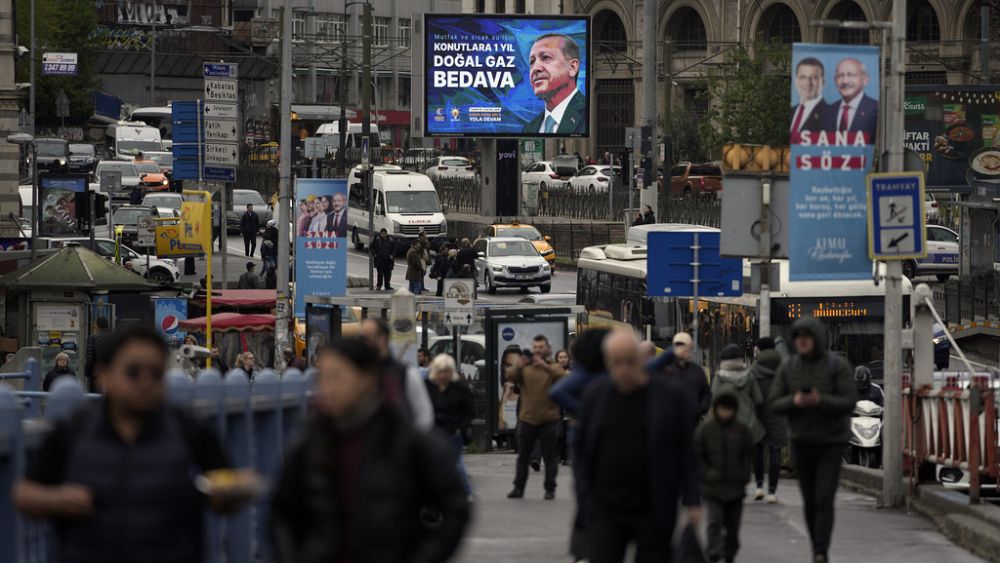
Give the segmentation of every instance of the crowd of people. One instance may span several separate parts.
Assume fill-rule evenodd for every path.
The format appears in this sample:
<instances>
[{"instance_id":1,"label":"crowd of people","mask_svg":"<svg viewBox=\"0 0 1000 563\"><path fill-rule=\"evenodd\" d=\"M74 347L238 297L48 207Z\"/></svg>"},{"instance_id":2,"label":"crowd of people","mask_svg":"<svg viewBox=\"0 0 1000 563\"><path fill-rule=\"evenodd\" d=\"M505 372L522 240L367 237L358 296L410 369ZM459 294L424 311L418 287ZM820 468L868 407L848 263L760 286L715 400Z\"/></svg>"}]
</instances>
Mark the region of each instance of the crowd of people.
<instances>
[{"instance_id":1,"label":"crowd of people","mask_svg":"<svg viewBox=\"0 0 1000 563\"><path fill-rule=\"evenodd\" d=\"M555 499L561 459L571 459L577 508L568 546L575 561L623 562L631 544L637 562L670 560L676 524L695 530L707 519L706 557L710 562L736 561L745 495L756 478L755 500L776 503L782 449L789 441L803 501L814 563L828 562L839 468L849 433L849 417L865 378L854 374L845 360L827 350L822 324L808 317L792 326L791 353L784 358L771 338L760 338L752 363L740 344L725 346L719 364L709 371L692 356L693 338L681 331L663 353L627 329L592 329L579 334L569 350L554 352L547 337L536 335L529 348L504 351L503 378L517 396L516 425L517 462L509 499L523 499L537 455L544 464L542 499ZM475 412L473 394L451 356L419 353L419 365L404 364L390 353L390 328L384 320L363 319L358 336L336 340L318 350L311 414L270 493L269 525L278 562L346 561L354 562L447 561L455 551L468 524L477 493L462 460ZM234 511L251 499L217 491L199 492L190 476L232 467L214 431L190 415L167 405L164 378L168 347L152 329L134 328L114 333L102 332L86 367L104 401L91 404L48 434L12 494L17 507L29 516L54 520L60 561L199 561L203 509ZM251 375L257 367L253 353L243 353L237 365ZM45 386L66 374L67 363L58 361ZM235 472L252 481L252 471Z\"/></svg>"}]
</instances>

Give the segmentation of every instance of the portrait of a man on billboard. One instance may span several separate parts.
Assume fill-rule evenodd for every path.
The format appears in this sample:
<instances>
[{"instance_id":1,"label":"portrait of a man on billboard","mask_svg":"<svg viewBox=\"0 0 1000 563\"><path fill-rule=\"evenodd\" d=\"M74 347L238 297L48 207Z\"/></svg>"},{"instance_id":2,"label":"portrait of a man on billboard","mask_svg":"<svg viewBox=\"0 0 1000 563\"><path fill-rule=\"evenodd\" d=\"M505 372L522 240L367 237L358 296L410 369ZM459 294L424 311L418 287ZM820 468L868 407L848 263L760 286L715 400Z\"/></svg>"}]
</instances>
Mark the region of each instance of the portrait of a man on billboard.
<instances>
[{"instance_id":1,"label":"portrait of a man on billboard","mask_svg":"<svg viewBox=\"0 0 1000 563\"><path fill-rule=\"evenodd\" d=\"M534 94L545 103L545 110L525 126L525 133L541 133L582 134L586 129L586 101L583 93L578 89L577 84L580 68L580 48L576 41L567 35L559 34L547 34L536 39L532 46L529 58L530 80Z\"/></svg>"}]
</instances>

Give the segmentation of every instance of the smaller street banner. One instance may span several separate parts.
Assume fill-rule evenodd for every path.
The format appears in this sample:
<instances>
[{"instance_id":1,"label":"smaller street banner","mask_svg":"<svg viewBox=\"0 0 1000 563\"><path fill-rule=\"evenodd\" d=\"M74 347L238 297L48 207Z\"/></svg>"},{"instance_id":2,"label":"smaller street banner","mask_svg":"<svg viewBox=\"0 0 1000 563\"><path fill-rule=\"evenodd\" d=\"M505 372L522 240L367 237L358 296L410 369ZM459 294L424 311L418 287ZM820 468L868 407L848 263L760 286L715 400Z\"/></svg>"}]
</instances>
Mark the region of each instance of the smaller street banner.
<instances>
[{"instance_id":1,"label":"smaller street banner","mask_svg":"<svg viewBox=\"0 0 1000 563\"><path fill-rule=\"evenodd\" d=\"M167 341L170 346L179 346L185 336L185 332L181 330L180 323L188 319L188 301L184 298L166 298L158 297L153 299L156 329Z\"/></svg>"},{"instance_id":2,"label":"smaller street banner","mask_svg":"<svg viewBox=\"0 0 1000 563\"><path fill-rule=\"evenodd\" d=\"M342 296L346 294L347 265L347 227L348 223L347 184L345 179L318 178L314 179L296 179L295 190L296 203L295 228L295 316L305 318L305 295L325 296Z\"/></svg>"},{"instance_id":3,"label":"smaller street banner","mask_svg":"<svg viewBox=\"0 0 1000 563\"><path fill-rule=\"evenodd\" d=\"M211 244L211 208L209 203L197 201L183 201L181 209L181 218L176 222L160 223L156 224L156 254L161 257L170 256L197 256L204 255Z\"/></svg>"}]
</instances>

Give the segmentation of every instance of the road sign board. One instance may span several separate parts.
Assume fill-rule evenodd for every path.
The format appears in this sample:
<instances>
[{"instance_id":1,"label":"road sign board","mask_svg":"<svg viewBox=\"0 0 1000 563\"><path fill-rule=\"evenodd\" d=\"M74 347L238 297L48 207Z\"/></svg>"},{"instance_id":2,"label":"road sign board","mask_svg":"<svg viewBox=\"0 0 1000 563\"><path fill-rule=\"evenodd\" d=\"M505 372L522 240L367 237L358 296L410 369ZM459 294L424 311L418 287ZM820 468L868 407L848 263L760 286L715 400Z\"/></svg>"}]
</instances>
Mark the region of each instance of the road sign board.
<instances>
[{"instance_id":1,"label":"road sign board","mask_svg":"<svg viewBox=\"0 0 1000 563\"><path fill-rule=\"evenodd\" d=\"M204 81L204 100L207 102L238 102L238 81L234 79L224 78L206 78Z\"/></svg>"},{"instance_id":2,"label":"road sign board","mask_svg":"<svg viewBox=\"0 0 1000 563\"><path fill-rule=\"evenodd\" d=\"M108 194L120 191L122 186L122 171L105 170L100 173L99 183L101 191Z\"/></svg>"},{"instance_id":3,"label":"road sign board","mask_svg":"<svg viewBox=\"0 0 1000 563\"><path fill-rule=\"evenodd\" d=\"M238 141L237 128L237 124L235 120L230 120L211 118L204 118L204 141L209 142L235 143Z\"/></svg>"},{"instance_id":4,"label":"road sign board","mask_svg":"<svg viewBox=\"0 0 1000 563\"><path fill-rule=\"evenodd\" d=\"M642 136L642 128L638 127L625 127L625 147L636 152L641 152Z\"/></svg>"},{"instance_id":5,"label":"road sign board","mask_svg":"<svg viewBox=\"0 0 1000 563\"><path fill-rule=\"evenodd\" d=\"M238 154L236 145L230 144L206 143L204 146L204 164L207 166L217 165L228 166L236 166Z\"/></svg>"},{"instance_id":6,"label":"road sign board","mask_svg":"<svg viewBox=\"0 0 1000 563\"><path fill-rule=\"evenodd\" d=\"M647 237L647 293L651 296L676 297L712 296L742 296L743 267L741 258L720 258L720 232L681 231L677 232L650 232Z\"/></svg>"},{"instance_id":7,"label":"road sign board","mask_svg":"<svg viewBox=\"0 0 1000 563\"><path fill-rule=\"evenodd\" d=\"M473 312L475 301L475 280L460 278L445 279L443 291L445 312L445 323L452 326L471 326L474 316Z\"/></svg>"},{"instance_id":8,"label":"road sign board","mask_svg":"<svg viewBox=\"0 0 1000 563\"><path fill-rule=\"evenodd\" d=\"M232 167L220 166L203 166L203 179L208 180L228 182L236 182L236 169Z\"/></svg>"},{"instance_id":9,"label":"road sign board","mask_svg":"<svg viewBox=\"0 0 1000 563\"><path fill-rule=\"evenodd\" d=\"M142 247L153 247L155 244L155 221L151 215L145 215L140 218L137 224L137 230L136 245Z\"/></svg>"},{"instance_id":10,"label":"road sign board","mask_svg":"<svg viewBox=\"0 0 1000 563\"><path fill-rule=\"evenodd\" d=\"M304 145L303 150L305 158L314 159L323 158L326 154L326 145L324 137L308 137L303 140Z\"/></svg>"},{"instance_id":11,"label":"road sign board","mask_svg":"<svg viewBox=\"0 0 1000 563\"><path fill-rule=\"evenodd\" d=\"M204 114L205 118L233 119L234 120L238 118L238 109L236 105L231 103L204 103Z\"/></svg>"},{"instance_id":12,"label":"road sign board","mask_svg":"<svg viewBox=\"0 0 1000 563\"><path fill-rule=\"evenodd\" d=\"M203 64L203 77L208 78L232 78L234 79L238 77L238 63L213 63L207 62Z\"/></svg>"},{"instance_id":13,"label":"road sign board","mask_svg":"<svg viewBox=\"0 0 1000 563\"><path fill-rule=\"evenodd\" d=\"M926 257L926 218L924 208L924 178L922 172L905 172L903 173L874 173L867 176L868 239L869 255L872 260L898 260Z\"/></svg>"},{"instance_id":14,"label":"road sign board","mask_svg":"<svg viewBox=\"0 0 1000 563\"><path fill-rule=\"evenodd\" d=\"M78 53L68 53L48 52L43 54L42 59L42 76L76 76L78 67Z\"/></svg>"}]
</instances>

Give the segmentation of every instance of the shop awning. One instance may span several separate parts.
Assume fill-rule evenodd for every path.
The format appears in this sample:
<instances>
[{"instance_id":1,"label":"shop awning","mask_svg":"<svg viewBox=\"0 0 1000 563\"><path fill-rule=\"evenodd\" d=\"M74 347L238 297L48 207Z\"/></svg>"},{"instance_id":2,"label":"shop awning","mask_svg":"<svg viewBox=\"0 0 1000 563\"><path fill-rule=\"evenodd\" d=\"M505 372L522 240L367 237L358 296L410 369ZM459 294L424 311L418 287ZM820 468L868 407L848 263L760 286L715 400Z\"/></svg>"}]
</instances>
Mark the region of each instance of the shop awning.
<instances>
[{"instance_id":1,"label":"shop awning","mask_svg":"<svg viewBox=\"0 0 1000 563\"><path fill-rule=\"evenodd\" d=\"M246 308L261 308L274 309L276 301L276 290L272 289L266 289L260 290L256 289L250 290L236 289L213 290L212 299L213 309L219 307ZM196 299L199 304L205 305L205 293L199 292Z\"/></svg>"},{"instance_id":2,"label":"shop awning","mask_svg":"<svg viewBox=\"0 0 1000 563\"><path fill-rule=\"evenodd\" d=\"M274 331L276 319L274 315L267 314L216 313L212 317L212 331ZM197 317L180 322L181 329L199 332L205 332L206 324L206 317Z\"/></svg>"}]
</instances>

